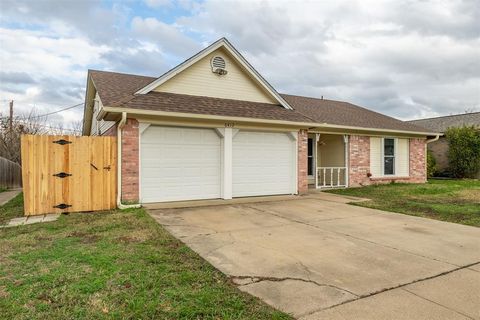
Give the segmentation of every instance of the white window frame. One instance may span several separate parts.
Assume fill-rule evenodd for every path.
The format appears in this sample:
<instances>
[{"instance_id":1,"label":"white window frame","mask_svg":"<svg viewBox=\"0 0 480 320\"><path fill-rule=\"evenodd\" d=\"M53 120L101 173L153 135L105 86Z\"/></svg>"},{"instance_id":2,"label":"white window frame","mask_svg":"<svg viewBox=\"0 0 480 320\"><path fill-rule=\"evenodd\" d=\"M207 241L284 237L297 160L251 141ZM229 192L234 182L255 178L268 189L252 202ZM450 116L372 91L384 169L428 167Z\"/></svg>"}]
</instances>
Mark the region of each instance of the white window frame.
<instances>
[{"instance_id":1,"label":"white window frame","mask_svg":"<svg viewBox=\"0 0 480 320\"><path fill-rule=\"evenodd\" d=\"M397 165L396 161L397 159L398 139L393 137L382 137L381 148L381 162L382 176L387 177L392 177L396 176L397 172ZM385 174L385 155L384 153L385 139L390 139L394 141L393 169L393 174Z\"/></svg>"}]
</instances>

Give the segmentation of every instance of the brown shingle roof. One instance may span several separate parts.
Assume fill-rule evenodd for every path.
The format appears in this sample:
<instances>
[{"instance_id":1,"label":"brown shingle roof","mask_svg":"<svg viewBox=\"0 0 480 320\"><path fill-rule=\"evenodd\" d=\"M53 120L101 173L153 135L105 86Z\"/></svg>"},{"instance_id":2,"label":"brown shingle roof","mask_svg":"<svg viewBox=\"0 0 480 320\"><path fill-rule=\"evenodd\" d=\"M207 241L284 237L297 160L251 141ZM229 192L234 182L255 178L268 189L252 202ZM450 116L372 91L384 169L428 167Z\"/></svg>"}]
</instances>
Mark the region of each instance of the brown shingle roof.
<instances>
[{"instance_id":1,"label":"brown shingle roof","mask_svg":"<svg viewBox=\"0 0 480 320\"><path fill-rule=\"evenodd\" d=\"M106 106L111 106L118 103L123 100L134 98L134 93L139 89L145 86L157 78L143 76L110 72L93 70L89 70L89 72L102 102Z\"/></svg>"},{"instance_id":2,"label":"brown shingle roof","mask_svg":"<svg viewBox=\"0 0 480 320\"><path fill-rule=\"evenodd\" d=\"M419 132L428 132L424 128L395 119L373 111L345 102L304 97L283 94L281 95L295 110L288 110L279 105L208 97L158 92L152 92L142 95L133 95L137 91L157 78L101 71L89 70L90 74L104 106L111 106L147 110L226 116L313 123L348 126L356 127Z\"/></svg>"},{"instance_id":3,"label":"brown shingle roof","mask_svg":"<svg viewBox=\"0 0 480 320\"><path fill-rule=\"evenodd\" d=\"M178 94L159 92L151 92L144 95L138 95L133 99L122 104L123 107L146 110L186 113L216 115L220 116L241 117L263 119L311 123L313 121L300 113L293 110L286 109L280 105L236 100Z\"/></svg>"},{"instance_id":4,"label":"brown shingle roof","mask_svg":"<svg viewBox=\"0 0 480 320\"><path fill-rule=\"evenodd\" d=\"M424 128L411 124L396 119L347 102L313 98L282 94L285 100L297 111L307 116L318 123L325 123L335 125L369 128L395 130L421 132L428 132Z\"/></svg>"},{"instance_id":5,"label":"brown shingle roof","mask_svg":"<svg viewBox=\"0 0 480 320\"><path fill-rule=\"evenodd\" d=\"M426 128L427 130L431 130L435 131L444 132L450 127L474 126L480 127L480 112L474 112L472 113L460 114L431 118L415 120L408 121L409 123Z\"/></svg>"}]
</instances>

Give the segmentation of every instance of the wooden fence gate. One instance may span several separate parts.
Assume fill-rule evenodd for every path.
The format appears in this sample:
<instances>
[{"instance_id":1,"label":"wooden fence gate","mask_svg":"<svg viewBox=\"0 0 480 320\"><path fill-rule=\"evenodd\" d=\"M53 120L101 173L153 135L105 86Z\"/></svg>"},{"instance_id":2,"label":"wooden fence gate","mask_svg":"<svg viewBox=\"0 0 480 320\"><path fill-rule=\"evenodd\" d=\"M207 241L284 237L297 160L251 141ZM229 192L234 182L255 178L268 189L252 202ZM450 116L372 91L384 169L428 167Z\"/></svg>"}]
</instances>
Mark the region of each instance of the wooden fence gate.
<instances>
[{"instance_id":1,"label":"wooden fence gate","mask_svg":"<svg viewBox=\"0 0 480 320\"><path fill-rule=\"evenodd\" d=\"M21 139L22 171L25 215L36 215L48 213L91 211L111 209L116 207L116 187L117 143L115 137L59 136L23 135Z\"/></svg>"}]
</instances>

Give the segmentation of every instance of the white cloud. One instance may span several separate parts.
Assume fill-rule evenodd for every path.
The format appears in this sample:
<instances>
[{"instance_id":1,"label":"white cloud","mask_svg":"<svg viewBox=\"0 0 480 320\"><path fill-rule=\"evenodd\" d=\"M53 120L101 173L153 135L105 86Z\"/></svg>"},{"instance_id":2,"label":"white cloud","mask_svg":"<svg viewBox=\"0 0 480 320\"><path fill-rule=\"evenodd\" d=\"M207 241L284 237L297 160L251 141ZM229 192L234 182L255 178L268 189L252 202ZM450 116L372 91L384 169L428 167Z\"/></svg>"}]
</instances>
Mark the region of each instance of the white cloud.
<instances>
[{"instance_id":1,"label":"white cloud","mask_svg":"<svg viewBox=\"0 0 480 320\"><path fill-rule=\"evenodd\" d=\"M146 5L153 8L166 7L171 7L172 5L172 4L171 0L145 0Z\"/></svg>"},{"instance_id":2,"label":"white cloud","mask_svg":"<svg viewBox=\"0 0 480 320\"><path fill-rule=\"evenodd\" d=\"M2 84L0 88L0 101L15 100L15 112L28 114L33 108L40 114L83 101L83 87L85 83L86 73L88 66L99 61L101 55L109 51L109 47L90 44L85 38L57 38L45 36L42 32L36 31L0 28L0 58L2 73ZM80 110L76 110L77 118L81 115ZM71 94L71 89L76 89L75 94Z\"/></svg>"},{"instance_id":3,"label":"white cloud","mask_svg":"<svg viewBox=\"0 0 480 320\"><path fill-rule=\"evenodd\" d=\"M407 119L422 116L462 112L467 108L480 108L480 29L477 22L480 17L480 3L471 1L424 1L420 2L402 1L350 1L290 2L282 1L230 3L207 0L196 15L179 19L181 23L193 29L205 39L213 39L226 35L252 63L276 88L283 92L313 96L320 96L353 102L387 114Z\"/></svg>"},{"instance_id":4,"label":"white cloud","mask_svg":"<svg viewBox=\"0 0 480 320\"><path fill-rule=\"evenodd\" d=\"M182 56L186 57L192 55L197 52L200 48L199 44L183 34L178 26L167 24L155 18L148 18L134 17L131 24L133 34L138 39L145 40L150 42L161 48L165 51L178 56Z\"/></svg>"}]
</instances>

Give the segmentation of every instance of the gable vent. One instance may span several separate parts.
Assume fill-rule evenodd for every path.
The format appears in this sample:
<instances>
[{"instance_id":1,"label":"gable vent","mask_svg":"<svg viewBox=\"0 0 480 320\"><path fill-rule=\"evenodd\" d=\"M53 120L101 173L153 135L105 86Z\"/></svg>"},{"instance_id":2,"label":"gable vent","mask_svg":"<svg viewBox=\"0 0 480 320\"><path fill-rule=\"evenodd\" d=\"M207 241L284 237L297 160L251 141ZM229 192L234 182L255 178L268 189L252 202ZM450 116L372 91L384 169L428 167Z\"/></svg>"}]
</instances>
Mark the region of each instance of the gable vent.
<instances>
[{"instance_id":1,"label":"gable vent","mask_svg":"<svg viewBox=\"0 0 480 320\"><path fill-rule=\"evenodd\" d=\"M216 56L212 58L211 62L212 72L216 73L219 75L223 75L227 74L226 65L225 61L222 57L218 56Z\"/></svg>"}]
</instances>

